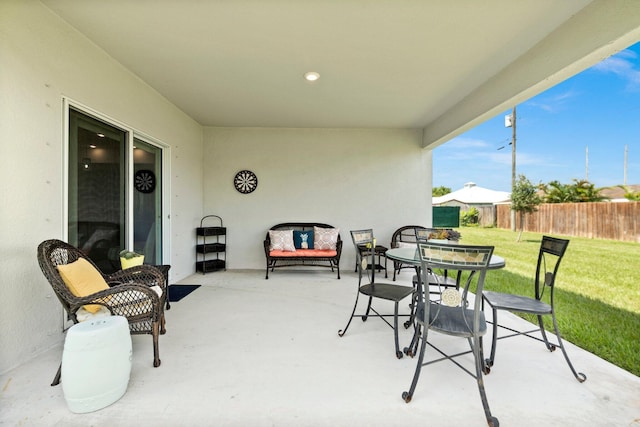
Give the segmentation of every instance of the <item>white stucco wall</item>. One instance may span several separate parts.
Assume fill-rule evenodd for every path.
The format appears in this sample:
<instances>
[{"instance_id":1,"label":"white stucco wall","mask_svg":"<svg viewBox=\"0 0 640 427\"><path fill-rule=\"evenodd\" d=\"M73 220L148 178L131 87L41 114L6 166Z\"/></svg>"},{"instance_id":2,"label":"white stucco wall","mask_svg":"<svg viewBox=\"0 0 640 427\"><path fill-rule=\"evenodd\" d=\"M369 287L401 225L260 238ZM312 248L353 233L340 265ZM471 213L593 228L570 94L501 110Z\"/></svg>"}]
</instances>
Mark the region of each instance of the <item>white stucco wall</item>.
<instances>
[{"instance_id":1,"label":"white stucco wall","mask_svg":"<svg viewBox=\"0 0 640 427\"><path fill-rule=\"evenodd\" d=\"M204 213L221 215L227 228L227 267L231 269L266 268L262 242L270 226L284 222L306 221L326 223L341 228L341 238L345 241L340 269L350 270L356 261L349 230L372 227L379 243L388 245L394 230L406 224L431 224L431 196L425 189L431 188L431 151L421 149L422 130L386 130L225 128L204 128ZM233 188L233 179L236 173L244 169L252 170L258 176L258 189L251 194L241 194Z\"/></svg>"},{"instance_id":2,"label":"white stucco wall","mask_svg":"<svg viewBox=\"0 0 640 427\"><path fill-rule=\"evenodd\" d=\"M170 216L172 278L179 279L193 272L193 228L202 214L202 128L195 122L37 1L31 0L3 0L0 5L0 193L2 200L0 204L0 374L62 341L62 309L36 262L36 248L40 242L49 238L62 238L64 233L63 169L63 96L68 97L158 140L170 146L170 211L164 213Z\"/></svg>"},{"instance_id":3,"label":"white stucco wall","mask_svg":"<svg viewBox=\"0 0 640 427\"><path fill-rule=\"evenodd\" d=\"M204 214L222 215L228 230L228 269L264 269L263 239L269 226L286 221L318 221L340 227L345 244L341 266L344 271L352 269L354 257L349 235L351 229L374 227L379 243L386 244L397 227L410 223L431 224L431 197L425 190L431 187L431 153L421 148L422 130L387 130L203 128L36 0L6 0L0 3L0 244L1 261L0 282L0 374L63 341L63 310L37 265L36 249L41 240L64 237L64 123L63 98L68 98L167 145L170 153L168 210L170 233L169 247L172 283L194 273L195 228ZM259 190L247 196L236 192L231 183L236 171L252 169L259 177Z\"/></svg>"}]
</instances>

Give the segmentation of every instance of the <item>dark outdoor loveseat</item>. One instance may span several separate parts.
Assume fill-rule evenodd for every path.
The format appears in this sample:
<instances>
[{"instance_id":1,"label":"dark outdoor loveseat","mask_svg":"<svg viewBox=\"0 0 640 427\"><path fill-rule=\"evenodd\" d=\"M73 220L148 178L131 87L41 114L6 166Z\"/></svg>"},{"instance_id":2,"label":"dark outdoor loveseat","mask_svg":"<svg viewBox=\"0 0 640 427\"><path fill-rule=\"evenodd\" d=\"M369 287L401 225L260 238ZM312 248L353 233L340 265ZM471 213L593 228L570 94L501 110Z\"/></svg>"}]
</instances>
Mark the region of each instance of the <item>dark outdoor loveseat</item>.
<instances>
[{"instance_id":1,"label":"dark outdoor loveseat","mask_svg":"<svg viewBox=\"0 0 640 427\"><path fill-rule=\"evenodd\" d=\"M274 225L270 228L263 243L266 260L266 275L265 279L269 279L269 270L273 271L275 268L295 266L317 266L331 268L332 272L337 270L337 278L340 279L339 263L343 244L338 229L328 224L308 222L291 222Z\"/></svg>"}]
</instances>

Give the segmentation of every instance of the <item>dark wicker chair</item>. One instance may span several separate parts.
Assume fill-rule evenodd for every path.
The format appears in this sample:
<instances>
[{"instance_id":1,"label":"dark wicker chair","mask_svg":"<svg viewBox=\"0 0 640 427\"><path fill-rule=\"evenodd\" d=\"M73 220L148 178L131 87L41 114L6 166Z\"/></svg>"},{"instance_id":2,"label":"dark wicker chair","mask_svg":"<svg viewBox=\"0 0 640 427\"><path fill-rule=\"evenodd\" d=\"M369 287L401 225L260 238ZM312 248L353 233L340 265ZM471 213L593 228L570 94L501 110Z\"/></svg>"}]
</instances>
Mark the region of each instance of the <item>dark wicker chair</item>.
<instances>
[{"instance_id":1,"label":"dark wicker chair","mask_svg":"<svg viewBox=\"0 0 640 427\"><path fill-rule=\"evenodd\" d=\"M393 233L390 244L390 248L397 248L403 245L407 245L415 246L418 240L417 235L419 231L431 231L432 229L417 225L408 225L399 228ZM415 266L403 264L398 261L394 261L394 265L393 280L396 281L396 275L400 273L401 270L406 268L415 269Z\"/></svg>"},{"instance_id":2,"label":"dark wicker chair","mask_svg":"<svg viewBox=\"0 0 640 427\"><path fill-rule=\"evenodd\" d=\"M417 242L424 242L430 239L432 235L441 231L451 229L441 229L431 228L415 225L402 226L394 232L391 241L391 248L397 248L403 246L409 246L416 247ZM443 270L438 273L439 277L432 276L437 272L430 272L429 283L435 285L460 288L459 287L462 272L458 271L457 277L449 277L447 271ZM396 274L399 275L401 270L407 268L415 269L415 266L404 264L398 261L394 261L394 271L393 280L396 281ZM417 285L418 278L415 274L412 279L414 285Z\"/></svg>"},{"instance_id":3,"label":"dark wicker chair","mask_svg":"<svg viewBox=\"0 0 640 427\"><path fill-rule=\"evenodd\" d=\"M85 304L96 304L106 307L112 315L124 316L128 320L131 334L151 334L153 338L154 359L153 366L158 367L161 362L159 357L158 342L159 334L165 334L164 304L167 297L167 285L163 274L155 267L147 265L136 266L125 270L121 270L109 275L102 273L92 261L79 249L60 240L54 239L44 241L38 246L37 257L41 269L67 313L69 319L75 323L79 321L77 316L78 312ZM110 288L84 297L77 297L69 290L58 271L57 266L71 263L82 257L92 264L103 276ZM59 368L51 386L59 384L61 372ZM151 287L158 285L162 290L162 296L158 295Z\"/></svg>"}]
</instances>

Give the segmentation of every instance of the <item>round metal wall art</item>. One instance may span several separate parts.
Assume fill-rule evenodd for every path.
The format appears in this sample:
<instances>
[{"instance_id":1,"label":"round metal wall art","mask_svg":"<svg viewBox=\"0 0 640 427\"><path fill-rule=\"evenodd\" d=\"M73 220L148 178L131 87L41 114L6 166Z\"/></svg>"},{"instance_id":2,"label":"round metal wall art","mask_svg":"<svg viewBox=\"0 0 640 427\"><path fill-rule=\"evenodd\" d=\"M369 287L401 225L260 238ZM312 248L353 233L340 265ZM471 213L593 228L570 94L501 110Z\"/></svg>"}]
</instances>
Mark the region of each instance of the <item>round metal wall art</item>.
<instances>
[{"instance_id":1,"label":"round metal wall art","mask_svg":"<svg viewBox=\"0 0 640 427\"><path fill-rule=\"evenodd\" d=\"M234 180L234 186L239 193L248 194L252 192L257 188L258 182L257 176L252 172L248 170L242 170L235 175Z\"/></svg>"},{"instance_id":2,"label":"round metal wall art","mask_svg":"<svg viewBox=\"0 0 640 427\"><path fill-rule=\"evenodd\" d=\"M150 170L140 170L135 173L134 185L136 189L140 192L145 193L152 193L156 186L156 178L154 172Z\"/></svg>"}]
</instances>

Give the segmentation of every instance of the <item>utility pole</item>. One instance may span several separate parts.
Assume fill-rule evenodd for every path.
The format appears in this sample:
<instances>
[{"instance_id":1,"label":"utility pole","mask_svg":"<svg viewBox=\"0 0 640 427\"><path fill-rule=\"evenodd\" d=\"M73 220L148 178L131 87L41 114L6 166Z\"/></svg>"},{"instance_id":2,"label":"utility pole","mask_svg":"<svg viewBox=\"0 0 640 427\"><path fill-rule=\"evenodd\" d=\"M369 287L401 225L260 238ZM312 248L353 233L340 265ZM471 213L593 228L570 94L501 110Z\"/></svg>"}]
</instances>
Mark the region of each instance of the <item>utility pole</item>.
<instances>
[{"instance_id":1,"label":"utility pole","mask_svg":"<svg viewBox=\"0 0 640 427\"><path fill-rule=\"evenodd\" d=\"M628 145L625 144L624 155L624 171L623 184L626 188L627 182L627 171L628 151Z\"/></svg>"},{"instance_id":2,"label":"utility pole","mask_svg":"<svg viewBox=\"0 0 640 427\"><path fill-rule=\"evenodd\" d=\"M585 178L588 183L589 179L589 157L588 146L586 146L586 151L585 156L586 160L585 167L586 176Z\"/></svg>"},{"instance_id":3,"label":"utility pole","mask_svg":"<svg viewBox=\"0 0 640 427\"><path fill-rule=\"evenodd\" d=\"M511 116L505 116L505 127L512 127L512 139L511 143L512 149L512 190L511 194L513 194L515 190L516 182L516 106L514 106L512 110ZM516 218L515 211L511 209L511 230L516 232Z\"/></svg>"}]
</instances>

